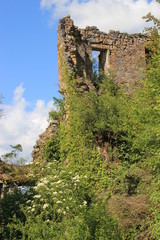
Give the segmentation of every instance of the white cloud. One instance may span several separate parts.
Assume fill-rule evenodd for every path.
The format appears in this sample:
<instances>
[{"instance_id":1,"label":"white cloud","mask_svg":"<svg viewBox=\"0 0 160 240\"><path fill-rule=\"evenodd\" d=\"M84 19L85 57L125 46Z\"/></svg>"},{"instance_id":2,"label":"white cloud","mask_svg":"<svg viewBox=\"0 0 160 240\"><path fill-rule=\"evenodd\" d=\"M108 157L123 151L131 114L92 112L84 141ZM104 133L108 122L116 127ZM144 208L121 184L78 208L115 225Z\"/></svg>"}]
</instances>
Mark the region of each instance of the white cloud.
<instances>
[{"instance_id":1,"label":"white cloud","mask_svg":"<svg viewBox=\"0 0 160 240\"><path fill-rule=\"evenodd\" d=\"M23 88L23 84L21 83L14 91L14 98L13 99L15 103L19 101L22 97L25 89Z\"/></svg>"},{"instance_id":2,"label":"white cloud","mask_svg":"<svg viewBox=\"0 0 160 240\"><path fill-rule=\"evenodd\" d=\"M141 18L149 12L152 12L157 18L160 14L160 5L154 0L149 3L147 0L80 0L82 1L74 0L41 0L41 9L47 9L51 11L51 22L58 18L63 17L67 14L70 14L76 25L83 28L88 25L92 26L95 25L100 29L107 32L111 29L116 30L132 33L139 32L143 31L145 25L145 21Z\"/></svg>"},{"instance_id":3,"label":"white cloud","mask_svg":"<svg viewBox=\"0 0 160 240\"><path fill-rule=\"evenodd\" d=\"M53 102L51 101L46 104L43 100L37 100L36 104L33 110L29 112L25 110L28 104L23 96L24 90L23 86L21 83L14 91L13 101L13 105L3 105L4 112L4 116L0 120L0 155L1 155L9 151L9 145L21 144L23 148L23 157L31 159L31 155L32 149L39 135L45 130L48 125L48 121L47 121L49 109L50 111L53 107Z\"/></svg>"}]
</instances>

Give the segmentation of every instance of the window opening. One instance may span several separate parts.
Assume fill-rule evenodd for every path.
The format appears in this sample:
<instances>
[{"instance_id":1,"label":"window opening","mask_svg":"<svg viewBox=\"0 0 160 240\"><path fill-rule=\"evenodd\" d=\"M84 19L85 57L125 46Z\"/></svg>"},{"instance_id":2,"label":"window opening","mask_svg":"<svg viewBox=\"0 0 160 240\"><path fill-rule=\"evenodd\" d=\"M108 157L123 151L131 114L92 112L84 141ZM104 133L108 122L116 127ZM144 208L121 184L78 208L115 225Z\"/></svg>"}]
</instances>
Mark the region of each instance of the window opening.
<instances>
[{"instance_id":1,"label":"window opening","mask_svg":"<svg viewBox=\"0 0 160 240\"><path fill-rule=\"evenodd\" d=\"M147 65L149 63L151 59L151 51L147 48L145 46L145 60Z\"/></svg>"},{"instance_id":2,"label":"window opening","mask_svg":"<svg viewBox=\"0 0 160 240\"><path fill-rule=\"evenodd\" d=\"M100 51L93 50L92 53L92 68L93 74L94 74L98 76L99 76L99 61Z\"/></svg>"}]
</instances>

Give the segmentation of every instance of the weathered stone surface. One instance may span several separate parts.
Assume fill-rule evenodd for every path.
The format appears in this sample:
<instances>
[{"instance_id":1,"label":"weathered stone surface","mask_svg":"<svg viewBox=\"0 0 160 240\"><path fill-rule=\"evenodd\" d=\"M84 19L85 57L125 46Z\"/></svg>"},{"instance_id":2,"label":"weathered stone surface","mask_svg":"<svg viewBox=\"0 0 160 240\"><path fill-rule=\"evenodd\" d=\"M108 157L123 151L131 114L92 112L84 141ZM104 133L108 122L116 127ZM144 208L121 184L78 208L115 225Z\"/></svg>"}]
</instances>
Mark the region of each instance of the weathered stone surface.
<instances>
[{"instance_id":1,"label":"weathered stone surface","mask_svg":"<svg viewBox=\"0 0 160 240\"><path fill-rule=\"evenodd\" d=\"M49 125L45 131L45 132L40 135L38 140L37 141L35 145L32 153L33 161L36 165L36 162L43 162L45 161L44 154L45 145L47 141L51 136L56 134L57 126L57 121L53 121L49 123Z\"/></svg>"},{"instance_id":2,"label":"weathered stone surface","mask_svg":"<svg viewBox=\"0 0 160 240\"><path fill-rule=\"evenodd\" d=\"M86 85L85 79L91 79L93 73L92 68L92 50L96 50L100 51L99 62L99 68L103 70L106 74L109 70L114 72L115 76L115 81L119 84L125 84L127 86L141 79L141 71L143 70L145 61L145 48L144 44L147 40L147 36L140 34L133 34L121 33L118 31L114 31L110 30L109 33L105 33L98 30L98 28L94 26L92 27L87 26L85 29L80 29L74 25L73 21L68 14L65 18L60 19L58 29L58 57L59 79L60 92L64 93L63 92L65 88L65 84L63 80L63 68L65 63L68 67L68 69L76 74L76 78L80 77L82 82Z\"/></svg>"},{"instance_id":3,"label":"weathered stone surface","mask_svg":"<svg viewBox=\"0 0 160 240\"><path fill-rule=\"evenodd\" d=\"M65 63L67 65L70 72L75 73L76 71L77 77L83 77L81 80L83 83L85 78L92 75L92 50L82 33L81 30L74 26L73 20L70 19L70 16L66 16L65 18L60 19L57 34L58 32L58 61L59 77L59 81L60 93L61 91L62 93L65 88L65 84L63 80L64 72L64 67Z\"/></svg>"}]
</instances>

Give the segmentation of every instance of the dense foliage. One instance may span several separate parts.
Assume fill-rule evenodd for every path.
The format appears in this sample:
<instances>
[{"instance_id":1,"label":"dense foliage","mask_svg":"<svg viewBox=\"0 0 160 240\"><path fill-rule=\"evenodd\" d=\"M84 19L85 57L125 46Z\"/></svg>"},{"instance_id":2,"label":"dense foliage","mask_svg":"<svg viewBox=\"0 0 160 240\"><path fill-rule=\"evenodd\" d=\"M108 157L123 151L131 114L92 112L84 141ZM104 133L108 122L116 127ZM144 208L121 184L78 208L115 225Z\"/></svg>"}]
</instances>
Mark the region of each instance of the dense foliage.
<instances>
[{"instance_id":1,"label":"dense foliage","mask_svg":"<svg viewBox=\"0 0 160 240\"><path fill-rule=\"evenodd\" d=\"M160 177L159 173L160 167L160 152L159 147L160 139L160 38L158 33L159 22L149 14L146 19L155 21L155 26L150 32L150 40L147 44L150 54L143 81L133 88L131 93L126 93L114 83L114 79L111 75L105 76L96 76L96 84L88 91L80 91L76 80L70 76L66 70L64 78L66 86L65 99L61 100L55 99L58 108L50 113L50 118L58 123L57 133L51 137L45 145L44 152L45 163L37 162L36 167L43 169L41 176L37 177L36 185L25 192L21 192L6 194L0 204L0 238L5 239L35 239L102 240L156 239L160 239Z\"/></svg>"}]
</instances>

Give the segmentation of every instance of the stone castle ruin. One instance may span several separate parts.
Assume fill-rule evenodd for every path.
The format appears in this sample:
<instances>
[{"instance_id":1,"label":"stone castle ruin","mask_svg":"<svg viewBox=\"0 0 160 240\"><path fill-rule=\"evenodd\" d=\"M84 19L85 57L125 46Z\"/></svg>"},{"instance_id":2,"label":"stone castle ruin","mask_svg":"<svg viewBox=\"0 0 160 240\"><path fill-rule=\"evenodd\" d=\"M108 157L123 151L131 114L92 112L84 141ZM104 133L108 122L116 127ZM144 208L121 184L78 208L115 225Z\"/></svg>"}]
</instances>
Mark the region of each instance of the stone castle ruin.
<instances>
[{"instance_id":1,"label":"stone castle ruin","mask_svg":"<svg viewBox=\"0 0 160 240\"><path fill-rule=\"evenodd\" d=\"M111 71L115 74L114 80L119 84L123 84L128 91L130 85L141 79L141 72L145 65L145 60L146 54L145 43L147 40L147 36L140 34L132 34L122 33L115 31L110 31L108 34L100 31L95 27L87 27L84 29L80 29L74 25L73 21L69 15L59 20L57 32L58 36L58 44L57 42L58 53L59 86L60 92L65 95L64 64L71 73L75 73L76 78L80 84L82 92L93 86L89 80L91 80L93 76L93 59L92 55L93 51L97 51L99 56L98 57L99 71L103 71L106 75L109 69ZM41 134L33 150L32 155L34 162L39 161L41 162L43 157L43 147L42 147L49 138L56 133L56 123L51 122L49 126L43 134ZM68 111L65 117L68 118Z\"/></svg>"},{"instance_id":2,"label":"stone castle ruin","mask_svg":"<svg viewBox=\"0 0 160 240\"><path fill-rule=\"evenodd\" d=\"M140 34L133 34L121 33L118 31L109 31L109 33L105 33L98 30L97 27L88 27L88 26L84 29L80 29L74 25L74 23L69 15L61 19L60 18L58 29L58 57L59 79L60 92L62 92L63 94L64 84L62 77L63 74L62 59L68 67L69 71L76 73L76 78L85 79L92 79L93 73L93 66L92 55L93 51L97 51L99 55L97 60L99 67L98 71L103 71L106 75L109 68L114 74L116 83L125 85L126 89L131 84L142 78L141 77L141 72L144 67L146 51L144 44L147 40L147 36Z\"/></svg>"},{"instance_id":3,"label":"stone castle ruin","mask_svg":"<svg viewBox=\"0 0 160 240\"><path fill-rule=\"evenodd\" d=\"M124 85L128 91L130 84L134 83L142 78L141 73L145 66L145 60L147 51L145 48L145 43L147 40L147 36L140 34L133 34L121 33L117 31L109 31L109 33L105 33L98 30L97 27L87 27L84 29L80 29L74 25L74 23L70 16L67 16L59 20L58 32L58 56L59 82L60 92L64 95L65 86L65 82L63 78L64 74L64 64L71 73L75 73L75 77L81 82L82 92L92 85L90 80L93 78L93 59L92 54L95 50L98 54L97 60L98 64L98 71L103 71L106 75L109 69L114 75L115 83ZM20 167L18 166L10 166L0 161L0 199L5 187L4 182L7 184L16 184L23 185L30 181L26 172L30 173L30 169L27 170L27 166ZM34 164L38 161L42 161L43 150L43 146L49 137L55 134L56 130L56 123L50 123L48 128L40 137L35 146L32 154Z\"/></svg>"}]
</instances>

